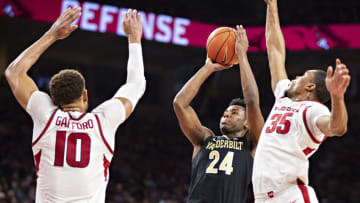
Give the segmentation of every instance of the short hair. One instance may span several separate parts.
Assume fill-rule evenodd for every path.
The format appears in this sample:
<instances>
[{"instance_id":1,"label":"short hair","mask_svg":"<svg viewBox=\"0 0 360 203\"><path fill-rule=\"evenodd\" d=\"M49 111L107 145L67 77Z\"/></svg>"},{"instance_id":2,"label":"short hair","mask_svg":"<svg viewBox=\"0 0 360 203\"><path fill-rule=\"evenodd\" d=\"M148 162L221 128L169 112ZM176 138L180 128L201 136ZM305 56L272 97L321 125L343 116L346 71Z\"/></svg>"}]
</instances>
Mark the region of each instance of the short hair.
<instances>
[{"instance_id":1,"label":"short hair","mask_svg":"<svg viewBox=\"0 0 360 203\"><path fill-rule=\"evenodd\" d=\"M246 108L246 105L244 100L240 98L236 98L232 99L229 105L229 106L233 105L237 105L242 106L245 108Z\"/></svg>"},{"instance_id":2,"label":"short hair","mask_svg":"<svg viewBox=\"0 0 360 203\"><path fill-rule=\"evenodd\" d=\"M59 72L52 77L49 84L49 88L50 94L56 104L57 105L61 107L61 106L72 103L73 102L80 98L82 94L85 87L85 80L81 73L79 71L72 69L64 69Z\"/></svg>"},{"instance_id":3,"label":"short hair","mask_svg":"<svg viewBox=\"0 0 360 203\"><path fill-rule=\"evenodd\" d=\"M310 81L316 85L315 94L316 99L320 102L325 104L327 102L330 100L330 94L327 89L326 86L326 81L325 83L327 73L325 71L321 70L315 70L313 78Z\"/></svg>"}]
</instances>

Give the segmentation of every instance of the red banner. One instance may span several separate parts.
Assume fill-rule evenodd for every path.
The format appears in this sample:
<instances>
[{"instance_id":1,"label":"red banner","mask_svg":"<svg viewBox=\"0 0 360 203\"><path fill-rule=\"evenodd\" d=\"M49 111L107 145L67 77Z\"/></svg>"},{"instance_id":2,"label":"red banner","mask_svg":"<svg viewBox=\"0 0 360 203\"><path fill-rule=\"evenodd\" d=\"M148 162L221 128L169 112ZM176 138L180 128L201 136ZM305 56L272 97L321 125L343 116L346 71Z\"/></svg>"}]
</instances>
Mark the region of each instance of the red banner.
<instances>
[{"instance_id":1,"label":"red banner","mask_svg":"<svg viewBox=\"0 0 360 203\"><path fill-rule=\"evenodd\" d=\"M52 23L67 7L82 6L82 15L76 23L83 30L118 34L116 35L125 36L122 26L122 13L127 11L127 8L121 8L109 5L103 5L92 2L72 0L8 0L0 1L0 15L7 15L12 17L19 16L34 20ZM286 42L287 49L292 50L314 50L338 48L360 48L360 25L327 25L321 26L314 25L310 26L284 26L282 29ZM160 14L148 13L141 11L142 16L144 39L165 43L171 43L176 45L187 46L205 47L207 36L219 25L213 25L192 21L189 19L169 16ZM265 51L265 27L248 27L246 28L250 44L249 51Z\"/></svg>"}]
</instances>

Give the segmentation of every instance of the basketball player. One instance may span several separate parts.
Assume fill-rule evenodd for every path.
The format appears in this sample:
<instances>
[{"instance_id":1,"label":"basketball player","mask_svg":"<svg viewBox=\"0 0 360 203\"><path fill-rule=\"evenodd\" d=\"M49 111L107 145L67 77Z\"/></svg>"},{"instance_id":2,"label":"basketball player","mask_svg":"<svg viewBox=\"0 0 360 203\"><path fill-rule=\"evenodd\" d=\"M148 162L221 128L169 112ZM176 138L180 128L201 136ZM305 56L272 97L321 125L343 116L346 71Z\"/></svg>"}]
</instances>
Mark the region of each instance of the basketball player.
<instances>
[{"instance_id":1,"label":"basketball player","mask_svg":"<svg viewBox=\"0 0 360 203\"><path fill-rule=\"evenodd\" d=\"M6 76L13 93L20 104L30 115L34 123L32 146L37 174L36 203L55 202L97 203L105 201L105 192L109 177L109 166L114 153L114 137L117 127L129 117L145 90L145 81L141 45L142 27L140 17L136 10L129 9L124 16L123 26L129 42L129 57L127 71L127 82L115 94L114 96L97 107L90 113L86 113L88 105L88 97L83 76L78 71L67 69L61 71L52 77L49 84L50 96L43 92L39 91L33 80L27 75L28 71L46 49L58 40L66 38L76 29L78 25L70 25L81 16L81 9L77 7L67 9L44 35L15 59L6 70Z\"/></svg>"},{"instance_id":2,"label":"basketball player","mask_svg":"<svg viewBox=\"0 0 360 203\"><path fill-rule=\"evenodd\" d=\"M251 179L253 159L260 133L264 123L259 104L258 88L249 64L247 57L248 41L245 30L242 26L237 26L236 35L236 51L240 68L240 74L244 100L239 98L233 99L225 111L220 121L221 136L217 136L209 129L203 126L194 110L190 104L204 82L212 73L229 68L229 67L214 63L208 58L205 65L189 80L177 95L174 100L174 109L183 133L193 145L192 168L191 182L189 188L189 193L187 199L189 203L236 203L245 202L247 189Z\"/></svg>"},{"instance_id":3,"label":"basketball player","mask_svg":"<svg viewBox=\"0 0 360 203\"><path fill-rule=\"evenodd\" d=\"M344 96L350 81L349 70L338 58L336 62L336 69L328 67L327 72L320 70L310 70L290 81L287 76L285 68L285 42L280 27L277 4L277 0L264 0L267 4L266 39L273 91L275 96L275 103L264 126L258 146L256 155L254 160L253 185L256 203L277 203L281 202L288 203L309 203L318 202L314 190L308 184L309 157L317 150L319 146L327 137L340 136L344 135L347 130L348 117L344 100ZM324 105L331 97L331 111Z\"/></svg>"}]
</instances>

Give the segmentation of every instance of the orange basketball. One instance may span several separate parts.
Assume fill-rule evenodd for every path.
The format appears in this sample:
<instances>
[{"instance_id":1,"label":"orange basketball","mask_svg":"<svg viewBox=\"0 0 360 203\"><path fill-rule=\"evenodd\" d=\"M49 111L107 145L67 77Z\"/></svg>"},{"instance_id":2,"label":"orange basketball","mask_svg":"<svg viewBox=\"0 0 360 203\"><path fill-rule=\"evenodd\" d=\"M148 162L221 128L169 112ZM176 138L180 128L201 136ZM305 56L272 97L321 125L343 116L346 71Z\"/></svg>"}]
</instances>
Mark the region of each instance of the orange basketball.
<instances>
[{"instance_id":1,"label":"orange basketball","mask_svg":"<svg viewBox=\"0 0 360 203\"><path fill-rule=\"evenodd\" d=\"M237 60L237 56L235 52L235 34L233 28L227 27L221 27L216 29L209 35L206 45L207 54L208 52L208 57L214 62L225 65L233 65Z\"/></svg>"}]
</instances>

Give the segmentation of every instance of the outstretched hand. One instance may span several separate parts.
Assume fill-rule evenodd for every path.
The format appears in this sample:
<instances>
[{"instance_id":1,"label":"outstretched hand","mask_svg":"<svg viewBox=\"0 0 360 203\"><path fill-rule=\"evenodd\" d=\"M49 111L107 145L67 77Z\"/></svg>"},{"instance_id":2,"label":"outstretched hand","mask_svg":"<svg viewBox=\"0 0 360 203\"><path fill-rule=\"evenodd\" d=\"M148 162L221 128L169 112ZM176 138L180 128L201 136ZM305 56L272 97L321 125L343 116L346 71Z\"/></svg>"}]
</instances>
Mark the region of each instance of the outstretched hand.
<instances>
[{"instance_id":1,"label":"outstretched hand","mask_svg":"<svg viewBox=\"0 0 360 203\"><path fill-rule=\"evenodd\" d=\"M341 63L340 59L336 59L336 66L335 71L333 71L333 67L331 66L328 67L326 81L326 86L329 92L333 95L339 97L343 97L350 83L351 76L349 75L349 71L346 66L346 65Z\"/></svg>"},{"instance_id":2,"label":"outstretched hand","mask_svg":"<svg viewBox=\"0 0 360 203\"><path fill-rule=\"evenodd\" d=\"M129 9L128 12L124 13L123 16L123 27L124 31L128 38L130 44L131 43L140 43L141 41L142 31L141 14L136 11L138 10L135 10Z\"/></svg>"},{"instance_id":3,"label":"outstretched hand","mask_svg":"<svg viewBox=\"0 0 360 203\"><path fill-rule=\"evenodd\" d=\"M70 25L81 16L81 8L79 7L75 7L73 8L69 8L62 13L51 27L48 32L51 35L57 40L66 38L67 37L75 30L78 28L78 25Z\"/></svg>"},{"instance_id":4,"label":"outstretched hand","mask_svg":"<svg viewBox=\"0 0 360 203\"><path fill-rule=\"evenodd\" d=\"M246 32L242 25L238 25L236 26L235 35L236 41L235 45L235 49L237 56L240 56L246 54L247 51L249 46L249 43Z\"/></svg>"}]
</instances>

